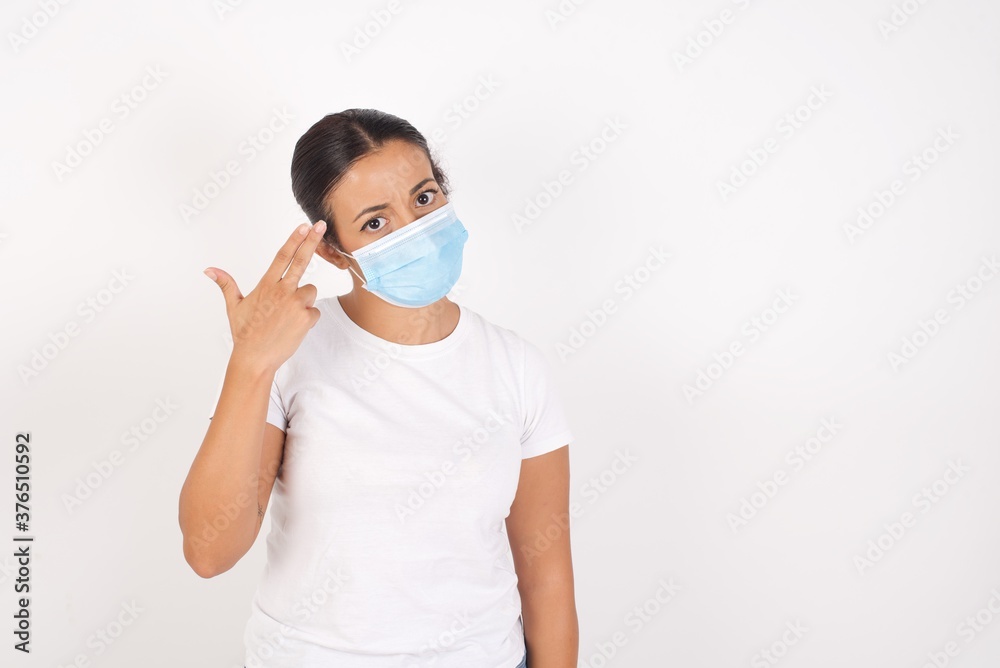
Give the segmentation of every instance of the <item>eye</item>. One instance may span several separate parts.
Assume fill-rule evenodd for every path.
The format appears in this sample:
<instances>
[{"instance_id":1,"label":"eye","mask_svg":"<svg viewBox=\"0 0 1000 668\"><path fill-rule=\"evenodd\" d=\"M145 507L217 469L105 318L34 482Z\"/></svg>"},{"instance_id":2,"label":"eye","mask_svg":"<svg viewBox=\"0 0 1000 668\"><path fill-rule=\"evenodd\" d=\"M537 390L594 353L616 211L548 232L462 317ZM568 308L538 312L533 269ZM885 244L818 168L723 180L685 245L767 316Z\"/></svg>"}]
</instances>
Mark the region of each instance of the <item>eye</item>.
<instances>
[{"instance_id":1,"label":"eye","mask_svg":"<svg viewBox=\"0 0 1000 668\"><path fill-rule=\"evenodd\" d=\"M418 194L417 199L419 206L425 206L431 204L434 200L438 190L433 188L430 188ZM429 200L425 201L420 201L425 198L429 196Z\"/></svg>"},{"instance_id":2,"label":"eye","mask_svg":"<svg viewBox=\"0 0 1000 668\"><path fill-rule=\"evenodd\" d=\"M377 223L379 221L385 221L385 217L375 217L365 222L361 229L362 232L365 232L368 227L373 223ZM385 223L383 222L382 224L378 224L374 227L370 228L370 232L378 232L383 228Z\"/></svg>"}]
</instances>

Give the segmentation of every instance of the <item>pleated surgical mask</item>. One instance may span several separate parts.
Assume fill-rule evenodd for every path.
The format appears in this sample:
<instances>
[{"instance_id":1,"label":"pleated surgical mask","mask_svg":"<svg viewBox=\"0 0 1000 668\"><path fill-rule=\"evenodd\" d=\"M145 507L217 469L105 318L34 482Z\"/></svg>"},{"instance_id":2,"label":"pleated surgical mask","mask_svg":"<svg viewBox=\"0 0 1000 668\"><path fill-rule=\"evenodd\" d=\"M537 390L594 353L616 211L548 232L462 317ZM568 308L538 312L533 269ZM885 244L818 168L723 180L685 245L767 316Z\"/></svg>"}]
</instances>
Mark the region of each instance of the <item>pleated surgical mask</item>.
<instances>
[{"instance_id":1,"label":"pleated surgical mask","mask_svg":"<svg viewBox=\"0 0 1000 668\"><path fill-rule=\"evenodd\" d=\"M351 254L335 249L342 254L355 260L361 269L363 276L349 268L363 283L365 289L393 305L411 308L419 308L433 303L448 294L461 275L464 245L468 237L467 230L455 214L453 204L448 203L403 227L379 238Z\"/></svg>"}]
</instances>

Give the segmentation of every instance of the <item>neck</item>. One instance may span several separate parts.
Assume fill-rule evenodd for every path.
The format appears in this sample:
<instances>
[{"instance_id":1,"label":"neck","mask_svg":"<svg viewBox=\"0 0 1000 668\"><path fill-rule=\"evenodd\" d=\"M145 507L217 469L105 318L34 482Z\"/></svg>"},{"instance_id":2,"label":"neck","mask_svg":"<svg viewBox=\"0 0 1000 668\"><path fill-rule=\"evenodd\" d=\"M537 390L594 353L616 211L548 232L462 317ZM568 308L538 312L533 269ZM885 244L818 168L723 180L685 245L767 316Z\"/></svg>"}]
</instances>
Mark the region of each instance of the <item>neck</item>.
<instances>
[{"instance_id":1,"label":"neck","mask_svg":"<svg viewBox=\"0 0 1000 668\"><path fill-rule=\"evenodd\" d=\"M390 304L356 285L352 291L338 298L346 314L360 327L385 340L404 345L417 345L437 342L447 337L456 327L460 317L460 311L457 304L445 297L425 307L413 308L401 307Z\"/></svg>"}]
</instances>

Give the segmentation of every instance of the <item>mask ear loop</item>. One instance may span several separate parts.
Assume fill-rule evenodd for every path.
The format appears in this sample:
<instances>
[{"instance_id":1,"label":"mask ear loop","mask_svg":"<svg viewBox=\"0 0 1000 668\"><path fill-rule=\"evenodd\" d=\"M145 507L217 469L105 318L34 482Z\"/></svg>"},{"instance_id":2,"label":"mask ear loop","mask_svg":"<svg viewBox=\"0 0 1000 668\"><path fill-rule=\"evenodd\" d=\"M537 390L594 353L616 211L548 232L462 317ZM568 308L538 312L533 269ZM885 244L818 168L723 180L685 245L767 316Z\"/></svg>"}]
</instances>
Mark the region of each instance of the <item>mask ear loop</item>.
<instances>
[{"instance_id":1,"label":"mask ear loop","mask_svg":"<svg viewBox=\"0 0 1000 668\"><path fill-rule=\"evenodd\" d=\"M367 281L354 270L353 266L349 264L348 269L358 277L362 281L363 285L367 285ZM339 249L334 249L349 258L357 260L353 256L343 252Z\"/></svg>"}]
</instances>

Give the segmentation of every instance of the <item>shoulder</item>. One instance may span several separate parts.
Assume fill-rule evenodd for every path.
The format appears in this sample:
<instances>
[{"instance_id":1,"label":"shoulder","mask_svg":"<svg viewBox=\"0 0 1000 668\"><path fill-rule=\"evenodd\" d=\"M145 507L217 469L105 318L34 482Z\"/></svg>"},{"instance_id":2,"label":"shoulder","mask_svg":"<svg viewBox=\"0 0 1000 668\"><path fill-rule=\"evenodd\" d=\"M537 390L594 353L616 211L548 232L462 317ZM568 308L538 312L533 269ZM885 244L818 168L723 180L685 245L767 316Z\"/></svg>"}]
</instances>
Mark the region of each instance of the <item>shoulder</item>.
<instances>
[{"instance_id":1,"label":"shoulder","mask_svg":"<svg viewBox=\"0 0 1000 668\"><path fill-rule=\"evenodd\" d=\"M349 339L348 333L337 321L336 303L331 304L331 300L335 300L336 296L316 299L313 306L321 312L319 320L308 330L297 348L281 366L276 374L279 384L286 381L293 374L317 367L321 360L327 357L330 350L337 350L344 354L349 354L352 349L347 343Z\"/></svg>"},{"instance_id":2,"label":"shoulder","mask_svg":"<svg viewBox=\"0 0 1000 668\"><path fill-rule=\"evenodd\" d=\"M548 358L541 348L514 328L492 321L481 314L463 305L464 312L469 315L471 328L478 331L480 336L484 341L492 359L502 356L510 361L511 365L520 374L537 375L549 367Z\"/></svg>"},{"instance_id":3,"label":"shoulder","mask_svg":"<svg viewBox=\"0 0 1000 668\"><path fill-rule=\"evenodd\" d=\"M500 324L491 320L485 316L467 306L462 305L463 313L471 319L468 325L470 330L475 331L479 336L492 343L503 347L508 352L519 356L523 354L526 346L531 344L519 332L514 329Z\"/></svg>"}]
</instances>

